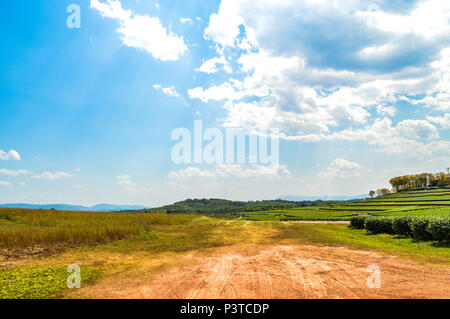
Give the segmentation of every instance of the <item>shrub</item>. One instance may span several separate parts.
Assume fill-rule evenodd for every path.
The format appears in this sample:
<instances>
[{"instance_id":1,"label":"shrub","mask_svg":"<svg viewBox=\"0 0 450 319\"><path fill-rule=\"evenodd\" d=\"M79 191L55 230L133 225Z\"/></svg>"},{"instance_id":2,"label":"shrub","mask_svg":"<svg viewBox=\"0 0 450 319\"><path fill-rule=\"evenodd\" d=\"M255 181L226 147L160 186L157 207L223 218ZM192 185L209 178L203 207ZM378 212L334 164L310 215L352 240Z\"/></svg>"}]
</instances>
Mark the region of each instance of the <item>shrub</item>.
<instances>
[{"instance_id":1,"label":"shrub","mask_svg":"<svg viewBox=\"0 0 450 319\"><path fill-rule=\"evenodd\" d=\"M450 218L446 217L414 217L410 216L388 217L357 216L351 218L350 226L359 229L364 228L368 231L374 234L384 233L391 234L395 234L400 236L411 237L419 241L426 241L430 240L441 241L450 241Z\"/></svg>"},{"instance_id":2,"label":"shrub","mask_svg":"<svg viewBox=\"0 0 450 319\"><path fill-rule=\"evenodd\" d=\"M432 234L428 231L428 227L430 223L430 218L418 217L414 217L411 221L411 227L412 237L417 240L425 241L428 240L432 240L433 238Z\"/></svg>"},{"instance_id":3,"label":"shrub","mask_svg":"<svg viewBox=\"0 0 450 319\"><path fill-rule=\"evenodd\" d=\"M412 217L411 217L405 216L407 217L396 217L393 219L393 223L392 227L393 229L393 233L400 236L404 236L408 237L412 235L411 226Z\"/></svg>"},{"instance_id":4,"label":"shrub","mask_svg":"<svg viewBox=\"0 0 450 319\"><path fill-rule=\"evenodd\" d=\"M353 216L355 217L351 217L350 224L353 228L360 229L364 229L365 225L365 219L368 217L364 216Z\"/></svg>"},{"instance_id":5,"label":"shrub","mask_svg":"<svg viewBox=\"0 0 450 319\"><path fill-rule=\"evenodd\" d=\"M446 218L439 217L431 220L430 220L428 225L426 229L427 232L431 234L433 240L442 241L449 241L450 239L450 219Z\"/></svg>"},{"instance_id":6,"label":"shrub","mask_svg":"<svg viewBox=\"0 0 450 319\"><path fill-rule=\"evenodd\" d=\"M391 217L369 217L365 219L365 229L374 234L383 233L392 234L393 232L393 218Z\"/></svg>"}]
</instances>

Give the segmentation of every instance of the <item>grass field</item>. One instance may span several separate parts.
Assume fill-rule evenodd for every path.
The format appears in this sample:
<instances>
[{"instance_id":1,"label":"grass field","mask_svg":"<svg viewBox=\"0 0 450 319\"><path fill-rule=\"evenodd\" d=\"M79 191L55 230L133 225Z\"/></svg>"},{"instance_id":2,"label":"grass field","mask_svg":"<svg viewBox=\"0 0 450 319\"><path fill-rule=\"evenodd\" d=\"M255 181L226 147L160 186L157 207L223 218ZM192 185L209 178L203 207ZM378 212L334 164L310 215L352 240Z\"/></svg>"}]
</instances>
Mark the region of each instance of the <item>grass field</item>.
<instances>
[{"instance_id":1,"label":"grass field","mask_svg":"<svg viewBox=\"0 0 450 319\"><path fill-rule=\"evenodd\" d=\"M25 211L2 211L4 222L0 225L1 243L3 250L19 250L27 245L33 244L45 247L54 247L56 243L61 244L61 251L52 254L30 259L23 255L21 259L3 259L0 268L1 298L52 298L64 295L67 290L65 286L66 273L64 267L74 262L80 265L87 275L85 285L92 278L101 278L128 271L141 263L148 263L150 259L165 260L163 256L176 254L194 250L233 245L309 244L314 245L331 245L344 246L353 249L386 252L421 262L445 264L450 263L450 249L446 246L438 245L432 242L416 242L411 239L402 239L389 235L368 235L364 230L354 230L344 225L312 224L300 224L293 222L252 222L240 220L225 220L195 215L135 214L118 214L59 212L26 212ZM146 260L138 259L135 266L131 260L143 254L149 254ZM162 262L154 269L161 269L166 264ZM11 240L11 234L18 237ZM82 232L76 231L80 227Z\"/></svg>"},{"instance_id":2,"label":"grass field","mask_svg":"<svg viewBox=\"0 0 450 319\"><path fill-rule=\"evenodd\" d=\"M227 220L194 214L188 215L149 213L105 213L65 212L38 210L0 209L0 298L55 298L67 296L70 292L66 287L66 266L75 262L80 266L84 275L83 285L90 285L97 281L116 276L127 278L138 272L156 273L181 262L178 256L191 251L205 251L209 249L239 245L298 245L337 246L355 250L373 251L397 256L423 264L436 264L450 266L450 251L448 243L418 242L410 238L402 238L386 234L372 235L363 230L352 229L346 225L328 224L310 224L296 223L295 220L348 220L352 214L386 216L411 215L420 216L450 216L450 207L418 205L414 200L411 205L395 206L396 199L419 199L421 203L430 203L430 193L447 200L450 196L449 191L435 191L394 194L371 200L348 203L340 203L324 206L249 213L243 213L241 219ZM379 204L389 203L390 207Z\"/></svg>"},{"instance_id":3,"label":"grass field","mask_svg":"<svg viewBox=\"0 0 450 319\"><path fill-rule=\"evenodd\" d=\"M450 216L450 189L426 190L394 193L370 199L354 202L341 202L313 207L298 208L257 212L250 212L241 214L242 218L247 220L262 221L315 220L330 220L328 221L349 220L355 214L363 216L369 214L377 216Z\"/></svg>"}]
</instances>

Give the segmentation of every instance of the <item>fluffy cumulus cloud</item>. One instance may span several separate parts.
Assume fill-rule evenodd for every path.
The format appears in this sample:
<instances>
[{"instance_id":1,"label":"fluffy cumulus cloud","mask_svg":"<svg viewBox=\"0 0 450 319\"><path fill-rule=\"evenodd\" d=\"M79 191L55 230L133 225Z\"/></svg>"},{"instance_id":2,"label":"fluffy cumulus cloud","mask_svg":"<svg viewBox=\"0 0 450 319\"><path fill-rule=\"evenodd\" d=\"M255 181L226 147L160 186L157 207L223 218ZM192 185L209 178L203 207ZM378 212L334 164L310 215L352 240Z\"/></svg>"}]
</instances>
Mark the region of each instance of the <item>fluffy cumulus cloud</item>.
<instances>
[{"instance_id":1,"label":"fluffy cumulus cloud","mask_svg":"<svg viewBox=\"0 0 450 319\"><path fill-rule=\"evenodd\" d=\"M6 152L2 150L0 150L0 160L21 160L21 156L20 155L17 151L13 150Z\"/></svg>"},{"instance_id":2,"label":"fluffy cumulus cloud","mask_svg":"<svg viewBox=\"0 0 450 319\"><path fill-rule=\"evenodd\" d=\"M360 164L353 162L347 160L342 158L338 158L330 163L329 167L326 170L319 173L318 176L321 179L349 179L359 177L362 171L362 168Z\"/></svg>"},{"instance_id":3,"label":"fluffy cumulus cloud","mask_svg":"<svg viewBox=\"0 0 450 319\"><path fill-rule=\"evenodd\" d=\"M405 120L400 122L397 126L397 130L403 135L408 138L415 139L426 139L430 140L439 138L439 134L437 128L431 124L427 121L423 120Z\"/></svg>"},{"instance_id":4,"label":"fluffy cumulus cloud","mask_svg":"<svg viewBox=\"0 0 450 319\"><path fill-rule=\"evenodd\" d=\"M90 7L98 11L104 17L115 19L119 22L120 26L116 31L121 37L122 43L127 46L143 50L147 52L157 59L165 61L172 60L178 60L188 49L184 42L183 37L176 35L172 31L165 28L158 17L144 16L133 13L131 10L126 10L122 7L122 3L118 0L108 0L104 2L99 0L91 0Z\"/></svg>"},{"instance_id":5,"label":"fluffy cumulus cloud","mask_svg":"<svg viewBox=\"0 0 450 319\"><path fill-rule=\"evenodd\" d=\"M450 129L450 113L446 113L445 115L441 116L429 116L428 115L427 120L440 126L445 129Z\"/></svg>"},{"instance_id":6,"label":"fluffy cumulus cloud","mask_svg":"<svg viewBox=\"0 0 450 319\"><path fill-rule=\"evenodd\" d=\"M203 102L222 101L226 115L220 119L223 125L251 128L280 128L282 138L308 142L327 140L365 141L379 150L397 154L413 147L436 149L431 143L442 145L446 141L439 140L439 128L446 128L447 115L437 115L426 119L426 112L444 112L450 110L450 2L445 0L403 1L362 1L358 0L286 1L261 0L257 2L249 0L222 0L218 10L210 16L209 24L204 33L204 38L215 44L216 50L220 57L205 62L196 70L211 74L218 72L217 66L220 60L236 66L227 80L207 86L198 86L188 90L189 97ZM398 102L421 111L416 118L404 118L395 122L391 118L397 115Z\"/></svg>"},{"instance_id":7,"label":"fluffy cumulus cloud","mask_svg":"<svg viewBox=\"0 0 450 319\"><path fill-rule=\"evenodd\" d=\"M395 115L397 110L396 109L396 108L392 106L380 105L378 106L377 107L377 113L381 116L391 116L391 117Z\"/></svg>"}]
</instances>

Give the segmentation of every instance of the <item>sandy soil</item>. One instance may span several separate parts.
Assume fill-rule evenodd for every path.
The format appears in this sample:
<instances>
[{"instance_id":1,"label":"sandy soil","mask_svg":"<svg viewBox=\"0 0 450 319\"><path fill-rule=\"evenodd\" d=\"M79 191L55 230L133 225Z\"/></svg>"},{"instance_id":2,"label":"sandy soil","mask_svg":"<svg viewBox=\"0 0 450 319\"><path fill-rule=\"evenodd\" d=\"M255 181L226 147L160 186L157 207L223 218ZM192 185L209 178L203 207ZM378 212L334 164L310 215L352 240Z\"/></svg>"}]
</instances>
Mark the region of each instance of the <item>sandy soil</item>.
<instances>
[{"instance_id":1,"label":"sandy soil","mask_svg":"<svg viewBox=\"0 0 450 319\"><path fill-rule=\"evenodd\" d=\"M450 298L450 269L443 266L421 265L395 257L363 251L355 251L340 247L302 246L264 246L233 246L217 248L207 251L197 251L182 257L181 266L170 268L156 274L139 276L125 276L121 279L113 278L101 282L96 285L82 289L66 297L73 298L242 298ZM381 268L381 288L369 288L366 281L371 274L365 269L374 263Z\"/></svg>"}]
</instances>

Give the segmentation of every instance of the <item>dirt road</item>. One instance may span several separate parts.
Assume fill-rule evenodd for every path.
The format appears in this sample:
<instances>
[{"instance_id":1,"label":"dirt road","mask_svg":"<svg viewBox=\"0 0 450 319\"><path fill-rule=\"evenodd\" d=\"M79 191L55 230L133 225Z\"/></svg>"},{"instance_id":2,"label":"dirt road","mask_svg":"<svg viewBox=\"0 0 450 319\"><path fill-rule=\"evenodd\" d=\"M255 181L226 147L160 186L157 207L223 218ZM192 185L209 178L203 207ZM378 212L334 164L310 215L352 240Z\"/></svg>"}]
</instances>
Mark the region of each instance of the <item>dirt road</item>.
<instances>
[{"instance_id":1,"label":"dirt road","mask_svg":"<svg viewBox=\"0 0 450 319\"><path fill-rule=\"evenodd\" d=\"M94 286L85 288L67 297L100 298L316 298L450 298L450 269L440 266L425 266L395 257L363 251L355 251L340 247L302 246L231 246L212 249L206 253L198 251L184 256L183 265L163 271L156 275L140 277L132 276L118 280L105 280ZM379 265L381 272L381 288L369 288L366 281L371 274L366 268L372 264Z\"/></svg>"}]
</instances>

